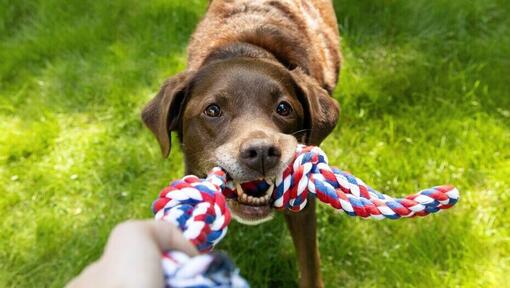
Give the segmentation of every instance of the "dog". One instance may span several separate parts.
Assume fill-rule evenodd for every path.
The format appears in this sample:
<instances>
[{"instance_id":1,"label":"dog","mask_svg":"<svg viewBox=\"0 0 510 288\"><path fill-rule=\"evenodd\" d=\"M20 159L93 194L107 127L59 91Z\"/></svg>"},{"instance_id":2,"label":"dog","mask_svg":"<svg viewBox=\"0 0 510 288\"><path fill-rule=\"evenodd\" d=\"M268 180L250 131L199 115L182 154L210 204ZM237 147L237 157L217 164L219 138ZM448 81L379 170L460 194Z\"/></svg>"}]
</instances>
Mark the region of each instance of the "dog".
<instances>
[{"instance_id":1,"label":"dog","mask_svg":"<svg viewBox=\"0 0 510 288\"><path fill-rule=\"evenodd\" d=\"M275 178L293 158L297 143L319 145L334 128L339 116L339 104L330 96L337 83L341 64L338 27L332 3L327 0L214 0L209 2L206 14L194 32L189 43L187 69L165 81L159 92L143 109L142 118L146 125L155 135L166 158L171 150L171 131L176 132L184 154L186 174L193 174L202 177L214 166L219 166L226 170L229 179L236 185L237 199L228 199L228 205L235 219L246 224L256 224L272 219L271 196ZM320 263L316 237L315 203L311 201L304 210L298 213L286 213L285 217L298 255L301 287L321 287ZM268 189L256 189L261 183Z\"/></svg>"}]
</instances>

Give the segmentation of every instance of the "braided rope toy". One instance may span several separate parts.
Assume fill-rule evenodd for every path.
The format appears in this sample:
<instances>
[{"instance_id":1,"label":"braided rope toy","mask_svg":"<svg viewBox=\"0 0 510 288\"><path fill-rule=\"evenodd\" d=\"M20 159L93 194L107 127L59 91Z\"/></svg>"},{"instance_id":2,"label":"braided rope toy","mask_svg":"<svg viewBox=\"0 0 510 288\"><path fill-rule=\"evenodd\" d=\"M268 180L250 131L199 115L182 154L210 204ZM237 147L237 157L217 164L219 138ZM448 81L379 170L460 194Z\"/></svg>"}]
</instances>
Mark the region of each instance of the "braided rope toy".
<instances>
[{"instance_id":1,"label":"braided rope toy","mask_svg":"<svg viewBox=\"0 0 510 288\"><path fill-rule=\"evenodd\" d=\"M402 198L393 198L375 190L356 177L350 174L329 166L327 156L319 147L298 145L293 163L286 168L281 175L277 177L272 197L273 207L280 210L287 209L296 212L301 210L306 206L308 196L313 196L337 210L343 211L349 215L365 218L384 219L398 219L402 217L424 216L452 207L458 201L459 193L457 189L450 185L436 186ZM209 173L206 179L201 179L195 176L186 176L182 179L173 181L170 185L162 190L158 198L153 202L152 209L156 218L173 223L183 231L185 237L191 241L200 252L209 252L226 234L228 225L231 219L231 215L226 204L224 193L227 182L226 172L216 166ZM167 283L174 277L176 273L166 273ZM163 258L168 260L172 258L172 252L166 252ZM165 266L169 265L167 260Z\"/></svg>"}]
</instances>

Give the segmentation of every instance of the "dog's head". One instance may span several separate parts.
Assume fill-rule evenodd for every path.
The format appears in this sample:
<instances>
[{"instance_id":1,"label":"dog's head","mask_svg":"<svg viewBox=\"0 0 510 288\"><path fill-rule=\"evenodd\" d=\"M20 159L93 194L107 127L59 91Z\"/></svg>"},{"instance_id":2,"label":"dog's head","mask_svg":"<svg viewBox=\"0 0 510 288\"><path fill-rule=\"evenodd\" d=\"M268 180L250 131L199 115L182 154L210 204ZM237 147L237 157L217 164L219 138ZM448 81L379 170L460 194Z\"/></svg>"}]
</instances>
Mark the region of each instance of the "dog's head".
<instances>
[{"instance_id":1,"label":"dog's head","mask_svg":"<svg viewBox=\"0 0 510 288\"><path fill-rule=\"evenodd\" d=\"M270 195L276 175L282 171L292 159L298 142L318 145L333 129L337 121L339 113L338 105L318 83L299 69L288 70L280 64L269 61L246 58L233 58L209 63L197 71L189 71L183 72L166 81L155 98L151 100L142 112L143 120L156 136L160 144L163 155L168 156L171 146L170 131L177 131L185 155L186 173L203 176L213 167L219 166L226 170L229 178L236 184L237 199L228 200L235 219L252 225L271 218Z\"/></svg>"}]
</instances>

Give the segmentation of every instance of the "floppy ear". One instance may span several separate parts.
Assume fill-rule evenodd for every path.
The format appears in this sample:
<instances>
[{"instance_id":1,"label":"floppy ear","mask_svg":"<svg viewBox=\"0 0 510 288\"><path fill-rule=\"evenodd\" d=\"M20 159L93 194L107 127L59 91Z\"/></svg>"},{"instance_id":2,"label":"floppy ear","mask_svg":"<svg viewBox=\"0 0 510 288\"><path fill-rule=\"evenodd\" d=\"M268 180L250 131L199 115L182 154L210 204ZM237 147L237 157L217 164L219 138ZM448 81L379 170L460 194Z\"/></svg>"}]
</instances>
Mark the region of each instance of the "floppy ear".
<instances>
[{"instance_id":1,"label":"floppy ear","mask_svg":"<svg viewBox=\"0 0 510 288\"><path fill-rule=\"evenodd\" d=\"M325 137L329 135L336 125L339 116L340 110L338 103L329 94L326 90L322 88L316 80L305 74L300 68L296 68L290 71L297 88L297 93L305 112L305 128L309 130L305 140L305 144L314 145L318 145L323 141Z\"/></svg>"},{"instance_id":2,"label":"floppy ear","mask_svg":"<svg viewBox=\"0 0 510 288\"><path fill-rule=\"evenodd\" d=\"M171 140L170 131L175 131L179 129L179 121L181 114L185 97L187 93L187 89L191 76L195 74L190 71L186 71L180 73L173 77L166 80L160 89L159 93L145 106L141 114L142 119L146 125L154 134L159 142L162 154L165 158L169 155L171 147Z\"/></svg>"}]
</instances>

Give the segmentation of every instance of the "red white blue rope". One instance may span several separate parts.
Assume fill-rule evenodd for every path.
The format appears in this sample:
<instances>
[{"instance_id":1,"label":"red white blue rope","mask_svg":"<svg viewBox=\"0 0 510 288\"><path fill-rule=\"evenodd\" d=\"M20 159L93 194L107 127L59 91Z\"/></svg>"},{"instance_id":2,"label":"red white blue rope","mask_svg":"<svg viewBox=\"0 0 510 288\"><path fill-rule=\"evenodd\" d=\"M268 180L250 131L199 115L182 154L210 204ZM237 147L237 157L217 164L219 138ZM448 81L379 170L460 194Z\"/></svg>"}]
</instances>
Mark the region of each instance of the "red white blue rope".
<instances>
[{"instance_id":1,"label":"red white blue rope","mask_svg":"<svg viewBox=\"0 0 510 288\"><path fill-rule=\"evenodd\" d=\"M368 186L360 179L350 174L329 166L327 156L319 147L299 145L296 151L295 159L276 180L273 196L273 206L277 209L287 209L298 212L306 206L308 196L313 196L337 210L341 210L351 216L379 219L397 219L404 217L425 216L453 206L458 201L459 193L457 189L450 185L436 186L402 198L393 198L377 191ZM195 176L187 176L179 180L174 181L160 193L152 208L156 218L173 223L181 229L186 237L202 252L209 252L226 234L231 217L223 194L227 181L225 172L217 166L208 175L206 179L201 179ZM219 282L209 282L208 286L198 280L203 279L205 273L190 274L184 283L194 284L185 287L192 287L198 283L202 283L200 287L225 287L225 283L230 283L230 287L247 287L242 285L232 286L236 283L244 283L235 269L231 269L227 277ZM172 281L181 281L171 270L173 252L164 254L164 264L167 283L171 287ZM185 264L179 262L174 262L177 268Z\"/></svg>"},{"instance_id":2,"label":"red white blue rope","mask_svg":"<svg viewBox=\"0 0 510 288\"><path fill-rule=\"evenodd\" d=\"M319 147L299 145L296 153L296 157L292 165L288 166L281 176L277 178L274 196L274 208L301 211L306 205L309 192L323 202L338 210L342 210L351 216L358 216L364 218L384 219L382 218L397 219L401 217L423 216L449 208L458 201L459 193L457 189L450 185L436 186L402 198L393 198L375 190L356 177L350 174L329 166L327 156Z\"/></svg>"},{"instance_id":3,"label":"red white blue rope","mask_svg":"<svg viewBox=\"0 0 510 288\"><path fill-rule=\"evenodd\" d=\"M201 179L195 176L186 176L182 179L173 181L170 185L162 190L157 200L153 202L152 210L155 215L155 219L167 221L177 225L183 232L184 236L188 239L201 251L208 251L226 235L227 227L231 219L231 215L222 192L226 182L226 174L221 168L215 168L211 170L206 179Z\"/></svg>"}]
</instances>

